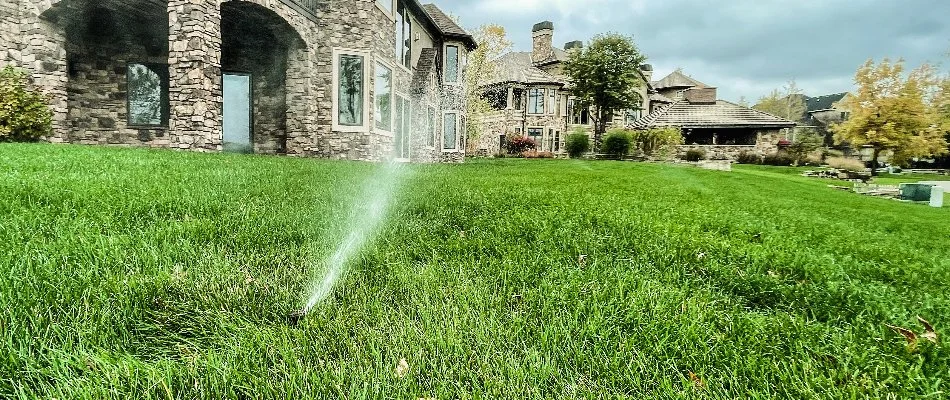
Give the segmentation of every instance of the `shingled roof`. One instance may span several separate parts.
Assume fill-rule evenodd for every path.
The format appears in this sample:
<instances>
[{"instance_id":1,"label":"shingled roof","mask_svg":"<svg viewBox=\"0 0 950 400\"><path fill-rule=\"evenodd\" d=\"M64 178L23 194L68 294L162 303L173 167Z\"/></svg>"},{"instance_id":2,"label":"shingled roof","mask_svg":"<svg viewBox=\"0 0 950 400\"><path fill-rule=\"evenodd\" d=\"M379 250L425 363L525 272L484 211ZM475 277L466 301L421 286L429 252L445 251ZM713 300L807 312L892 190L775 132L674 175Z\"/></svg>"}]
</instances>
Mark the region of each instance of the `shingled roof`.
<instances>
[{"instance_id":1,"label":"shingled roof","mask_svg":"<svg viewBox=\"0 0 950 400\"><path fill-rule=\"evenodd\" d=\"M722 100L707 104L692 104L685 100L681 100L660 109L633 124L632 129L648 129L656 127L667 127L674 126L686 129L709 128L783 128L794 127L795 123L772 115Z\"/></svg>"},{"instance_id":2,"label":"shingled roof","mask_svg":"<svg viewBox=\"0 0 950 400\"><path fill-rule=\"evenodd\" d=\"M660 80L652 83L653 88L658 90L670 88L708 88L709 86L703 83L685 75L681 71L677 70Z\"/></svg>"},{"instance_id":3,"label":"shingled roof","mask_svg":"<svg viewBox=\"0 0 950 400\"><path fill-rule=\"evenodd\" d=\"M475 49L477 45L473 37L461 27L450 17L434 4L429 3L422 6L438 28L447 38L459 40L466 44L470 50Z\"/></svg>"},{"instance_id":4,"label":"shingled roof","mask_svg":"<svg viewBox=\"0 0 950 400\"><path fill-rule=\"evenodd\" d=\"M806 97L805 99L807 107L807 112L813 112L832 109L835 103L839 102L849 94L845 91L844 93L840 93L814 97Z\"/></svg>"},{"instance_id":5,"label":"shingled roof","mask_svg":"<svg viewBox=\"0 0 950 400\"><path fill-rule=\"evenodd\" d=\"M544 84L549 84L564 85L568 83L564 78L548 73L536 67L532 61L531 52L511 52L500 57L494 61L495 67L495 76L486 85L505 83Z\"/></svg>"}]
</instances>

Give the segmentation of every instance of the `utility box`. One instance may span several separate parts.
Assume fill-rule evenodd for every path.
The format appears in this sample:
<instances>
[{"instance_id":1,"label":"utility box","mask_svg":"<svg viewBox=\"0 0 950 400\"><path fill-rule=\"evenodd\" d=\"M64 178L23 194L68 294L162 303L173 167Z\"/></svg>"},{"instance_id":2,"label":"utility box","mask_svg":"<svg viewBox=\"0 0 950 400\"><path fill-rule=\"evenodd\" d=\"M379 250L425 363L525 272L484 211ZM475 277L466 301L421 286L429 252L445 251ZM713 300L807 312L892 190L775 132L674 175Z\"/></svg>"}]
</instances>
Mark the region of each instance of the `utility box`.
<instances>
[{"instance_id":1,"label":"utility box","mask_svg":"<svg viewBox=\"0 0 950 400\"><path fill-rule=\"evenodd\" d=\"M900 200L920 202L929 202L932 196L933 186L925 184L900 184Z\"/></svg>"},{"instance_id":2,"label":"utility box","mask_svg":"<svg viewBox=\"0 0 950 400\"><path fill-rule=\"evenodd\" d=\"M942 208L944 203L944 194L945 192L943 186L933 186L931 194L930 205L932 207L938 208Z\"/></svg>"}]
</instances>

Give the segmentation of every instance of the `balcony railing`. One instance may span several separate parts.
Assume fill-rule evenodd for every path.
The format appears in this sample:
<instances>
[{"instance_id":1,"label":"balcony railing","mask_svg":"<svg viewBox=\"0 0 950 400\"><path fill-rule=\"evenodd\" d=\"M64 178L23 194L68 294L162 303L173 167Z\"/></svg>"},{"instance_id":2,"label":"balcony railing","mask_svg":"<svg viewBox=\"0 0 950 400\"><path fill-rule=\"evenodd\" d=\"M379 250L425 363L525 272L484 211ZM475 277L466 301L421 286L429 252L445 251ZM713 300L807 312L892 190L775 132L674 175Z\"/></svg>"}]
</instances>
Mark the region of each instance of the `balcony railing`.
<instances>
[{"instance_id":1,"label":"balcony railing","mask_svg":"<svg viewBox=\"0 0 950 400\"><path fill-rule=\"evenodd\" d=\"M291 7L300 12L304 15L311 19L316 20L317 16L318 8L318 4L322 1L327 1L325 0L280 0L284 3Z\"/></svg>"}]
</instances>

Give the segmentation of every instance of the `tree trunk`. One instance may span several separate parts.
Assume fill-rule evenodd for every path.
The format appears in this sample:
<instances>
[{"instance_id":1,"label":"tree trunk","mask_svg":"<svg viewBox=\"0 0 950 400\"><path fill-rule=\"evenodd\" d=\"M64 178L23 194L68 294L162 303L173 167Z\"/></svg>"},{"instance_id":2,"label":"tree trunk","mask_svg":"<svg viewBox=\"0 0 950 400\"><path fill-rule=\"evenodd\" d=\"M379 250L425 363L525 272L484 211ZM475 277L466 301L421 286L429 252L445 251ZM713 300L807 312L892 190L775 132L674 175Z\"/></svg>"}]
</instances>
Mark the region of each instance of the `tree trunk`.
<instances>
[{"instance_id":1,"label":"tree trunk","mask_svg":"<svg viewBox=\"0 0 950 400\"><path fill-rule=\"evenodd\" d=\"M877 168L878 164L878 159L881 151L880 149L875 147L873 151L872 159L871 164L871 176L874 177L878 176Z\"/></svg>"}]
</instances>

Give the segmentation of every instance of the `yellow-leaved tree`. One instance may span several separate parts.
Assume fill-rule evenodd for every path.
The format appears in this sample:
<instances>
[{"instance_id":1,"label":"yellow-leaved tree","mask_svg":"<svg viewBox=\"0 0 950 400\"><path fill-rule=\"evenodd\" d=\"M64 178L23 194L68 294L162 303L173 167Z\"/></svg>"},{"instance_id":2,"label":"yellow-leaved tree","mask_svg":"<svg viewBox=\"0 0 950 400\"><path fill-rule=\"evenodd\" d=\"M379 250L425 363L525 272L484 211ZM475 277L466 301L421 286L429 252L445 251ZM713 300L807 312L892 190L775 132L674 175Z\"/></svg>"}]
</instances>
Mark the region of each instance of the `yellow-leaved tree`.
<instances>
[{"instance_id":1,"label":"yellow-leaved tree","mask_svg":"<svg viewBox=\"0 0 950 400\"><path fill-rule=\"evenodd\" d=\"M873 150L872 161L875 166L881 154L886 151L893 151L892 162L902 164L913 158L940 155L947 152L947 143L936 112L938 82L935 69L927 63L905 75L903 59L892 63L888 58L877 64L871 59L858 69L855 78L857 92L845 101L844 107L852 112L847 121L832 127L837 143L849 143L853 147L869 147Z\"/></svg>"},{"instance_id":2,"label":"yellow-leaved tree","mask_svg":"<svg viewBox=\"0 0 950 400\"><path fill-rule=\"evenodd\" d=\"M494 61L512 48L512 43L507 39L505 27L497 24L487 24L480 27L473 32L473 37L478 45L477 49L469 54L465 72L467 107L467 114L471 122L467 124L466 131L469 152L475 153L479 140L482 134L482 127L478 122L483 116L492 112L490 104L483 96L484 85L492 80L497 72Z\"/></svg>"}]
</instances>

